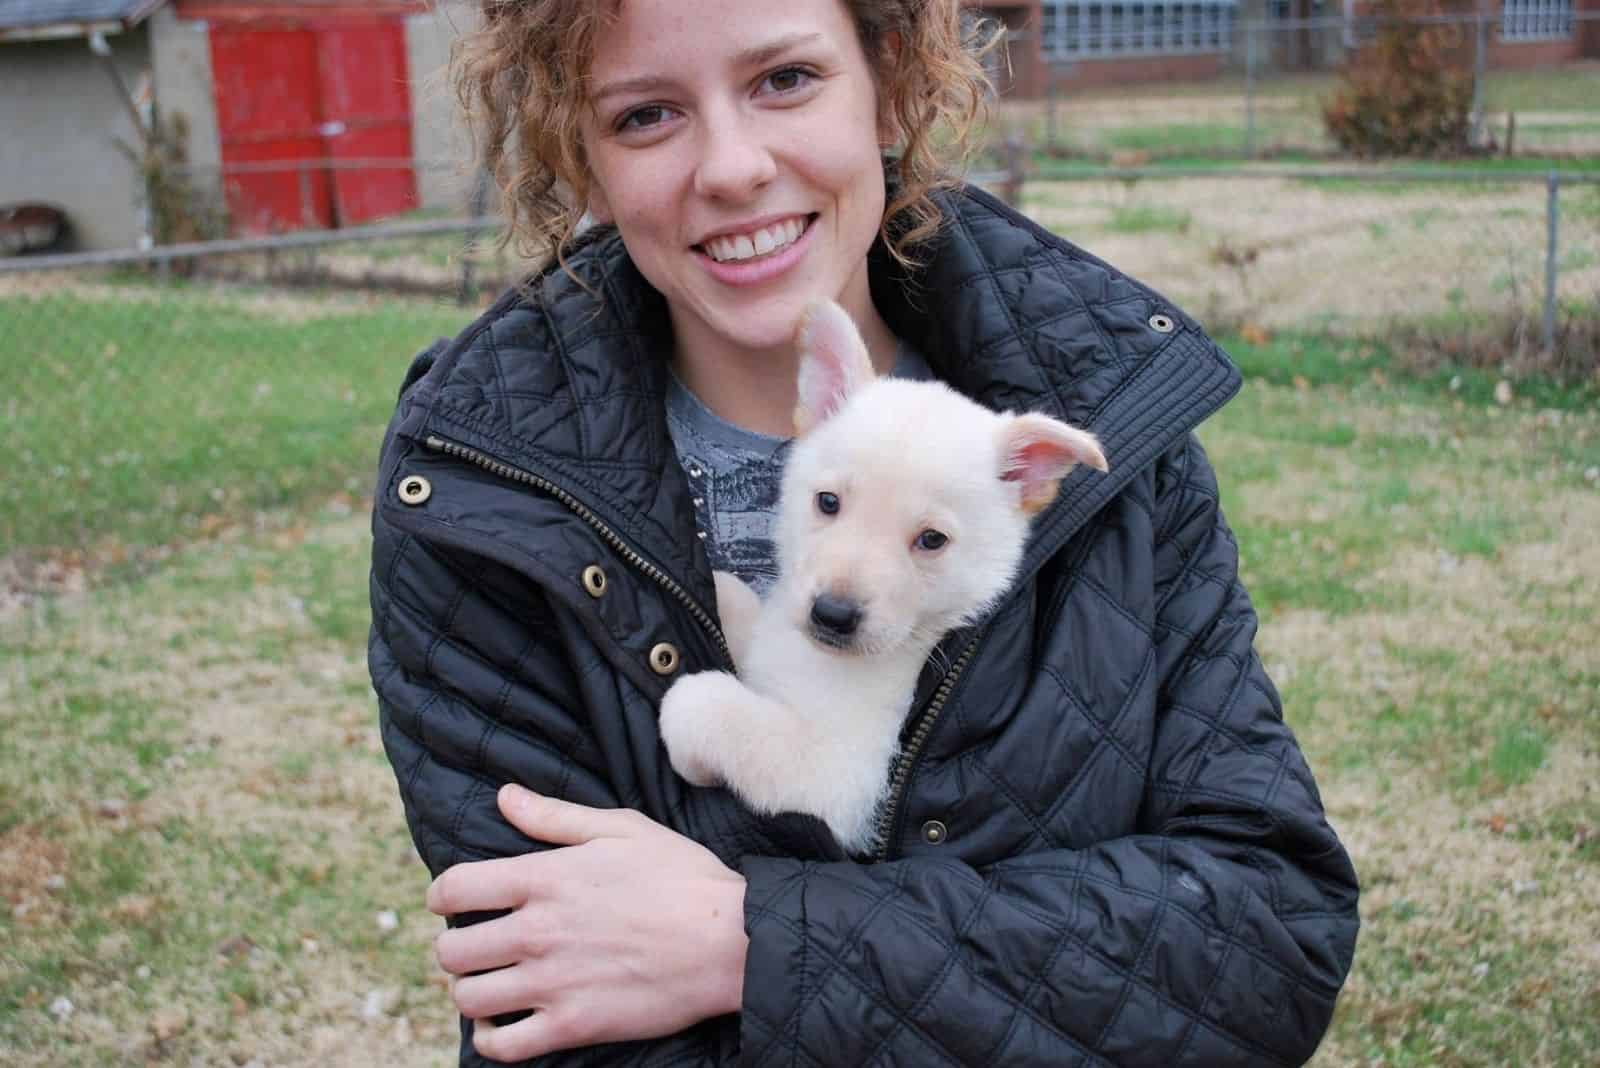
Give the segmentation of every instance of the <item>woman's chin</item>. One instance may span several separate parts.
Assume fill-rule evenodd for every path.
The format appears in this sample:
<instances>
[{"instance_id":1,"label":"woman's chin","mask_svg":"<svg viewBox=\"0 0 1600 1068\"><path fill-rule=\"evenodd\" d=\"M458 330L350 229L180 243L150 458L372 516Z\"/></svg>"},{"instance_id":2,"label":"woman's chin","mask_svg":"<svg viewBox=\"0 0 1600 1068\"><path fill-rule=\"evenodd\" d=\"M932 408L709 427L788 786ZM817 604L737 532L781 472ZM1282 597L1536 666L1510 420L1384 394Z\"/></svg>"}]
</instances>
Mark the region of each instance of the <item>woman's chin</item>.
<instances>
[{"instance_id":1,"label":"woman's chin","mask_svg":"<svg viewBox=\"0 0 1600 1068\"><path fill-rule=\"evenodd\" d=\"M703 320L714 335L730 348L754 352L791 348L803 314L810 301L804 294L776 296L746 304L737 308L721 309Z\"/></svg>"}]
</instances>

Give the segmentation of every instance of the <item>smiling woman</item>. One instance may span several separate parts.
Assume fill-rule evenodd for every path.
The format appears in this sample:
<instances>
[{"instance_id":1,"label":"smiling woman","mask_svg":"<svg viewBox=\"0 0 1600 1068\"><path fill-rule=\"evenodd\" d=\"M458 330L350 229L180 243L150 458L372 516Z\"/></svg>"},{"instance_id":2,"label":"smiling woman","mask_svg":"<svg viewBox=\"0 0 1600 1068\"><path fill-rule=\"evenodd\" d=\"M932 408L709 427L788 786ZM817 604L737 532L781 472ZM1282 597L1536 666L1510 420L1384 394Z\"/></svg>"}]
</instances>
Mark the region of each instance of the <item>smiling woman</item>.
<instances>
[{"instance_id":1,"label":"smiling woman","mask_svg":"<svg viewBox=\"0 0 1600 1068\"><path fill-rule=\"evenodd\" d=\"M778 435L790 433L794 365L776 354L792 347L795 328L806 305L822 297L840 302L862 328L880 371L893 367L896 343L870 300L866 262L885 215L885 178L882 155L890 136L880 116L874 73L848 14L836 0L804 0L776 5L720 0L693 4L632 2L597 43L589 76L594 103L579 126L590 170L589 207L597 221L614 222L636 268L666 299L676 343L676 369L688 389L729 422ZM795 237L776 248L775 234ZM758 255L757 239L772 247Z\"/></svg>"},{"instance_id":2,"label":"smiling woman","mask_svg":"<svg viewBox=\"0 0 1600 1068\"><path fill-rule=\"evenodd\" d=\"M436 944L463 1019L462 1063L550 1056L560 1064L1288 1064L1311 1056L1352 960L1356 881L1252 644L1256 625L1210 468L1191 431L1238 389L1238 374L1195 322L1160 296L950 176L987 88L957 0L485 0L484 30L464 45L457 74L521 239L550 261L461 335L418 357L385 440L373 524L371 676L413 839L435 878L426 905L451 923ZM1075 472L1034 502L1008 478L1027 450L987 474L935 424L901 428L923 464L978 480L1031 515L1017 579L992 612L945 635L923 669L869 826L845 846L814 816L751 811L730 793L676 775L661 741L660 701L676 677L737 666L738 620L755 598L718 600L713 568L761 586L774 575L777 483L797 430L797 323L820 300L845 307L878 374L938 379L990 410L1032 410L1089 430L1102 442L1111 474ZM945 553L962 529L914 508L926 529L907 537L906 551ZM897 475L882 497L914 494Z\"/></svg>"}]
</instances>

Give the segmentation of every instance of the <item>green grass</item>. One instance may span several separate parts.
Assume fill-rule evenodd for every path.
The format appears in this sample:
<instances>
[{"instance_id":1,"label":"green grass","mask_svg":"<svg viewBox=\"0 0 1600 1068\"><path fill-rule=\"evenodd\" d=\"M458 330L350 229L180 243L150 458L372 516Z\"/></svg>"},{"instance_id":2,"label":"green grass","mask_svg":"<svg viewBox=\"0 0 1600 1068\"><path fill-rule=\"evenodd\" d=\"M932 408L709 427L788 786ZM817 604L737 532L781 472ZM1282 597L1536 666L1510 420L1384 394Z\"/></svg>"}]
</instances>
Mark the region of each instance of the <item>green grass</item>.
<instances>
[{"instance_id":1,"label":"green grass","mask_svg":"<svg viewBox=\"0 0 1600 1068\"><path fill-rule=\"evenodd\" d=\"M1244 150L1246 130L1242 125L1215 123L1185 123L1148 126L1133 126L1114 128L1101 133L1098 139L1106 147L1118 150L1138 150L1174 155L1237 155Z\"/></svg>"},{"instance_id":2,"label":"green grass","mask_svg":"<svg viewBox=\"0 0 1600 1068\"><path fill-rule=\"evenodd\" d=\"M1491 72L1485 77L1484 96L1486 107L1494 111L1580 111L1600 113L1600 71L1590 67L1582 69L1556 69Z\"/></svg>"},{"instance_id":3,"label":"green grass","mask_svg":"<svg viewBox=\"0 0 1600 1068\"><path fill-rule=\"evenodd\" d=\"M198 543L137 579L100 586L92 597L43 602L21 616L0 616L0 693L7 709L7 745L0 748L0 853L8 857L8 900L30 902L27 912L0 911L0 1058L7 1063L298 1062L312 1030L333 1028L385 1063L442 1061L452 1023L441 991L429 985L428 923L418 911L426 876L411 850L388 769L378 752L353 603L362 593L368 548L360 518L278 514L254 535L233 543ZM155 1015L180 1006L190 1022L162 1046L148 1033ZM387 992L380 1024L365 1023L357 1010L373 989ZM390 1042L397 1017L410 1016L421 1053ZM46 1010L63 994L77 1005L73 1025L57 1023ZM381 931L375 916L386 909L406 918L397 932ZM125 815L109 820L97 811L105 797L125 801ZM45 889L46 873L61 875L61 887Z\"/></svg>"},{"instance_id":4,"label":"green grass","mask_svg":"<svg viewBox=\"0 0 1600 1068\"><path fill-rule=\"evenodd\" d=\"M8 323L8 346L28 357L0 362L0 395L9 401L8 432L14 445L12 476L0 484L0 545L17 548L91 544L104 537L129 546L161 543L192 533L208 514L239 515L333 492L365 490L399 381L412 354L436 338L457 331L469 314L418 300L351 307L301 301L290 311L183 290L130 290L128 299L84 299L70 295L0 298L0 319Z\"/></svg>"},{"instance_id":5,"label":"green grass","mask_svg":"<svg viewBox=\"0 0 1600 1068\"><path fill-rule=\"evenodd\" d=\"M444 992L430 983L433 922L418 909L426 876L411 851L365 679L367 520L327 495L366 486L379 434L410 353L467 316L406 301L307 317L305 303L273 305L133 287L116 302L4 299L0 318L27 331L30 359L0 366L15 469L0 515L5 544L74 547L96 538L171 546L144 568L96 573L83 592L0 608L0 853L7 865L8 907L0 912L0 1060L9 1063L289 1063L335 1056L310 1049L325 1034L377 1064L451 1063L456 1039ZM1600 493L1581 472L1600 463L1600 390L1519 380L1513 405L1495 404L1496 373L1443 368L1408 375L1404 352L1309 330L1221 339L1247 377L1243 393L1201 428L1261 627L1256 643L1363 880L1364 927L1354 973L1315 1066L1583 1064L1600 1044L1600 963L1583 955L1599 925L1600 803L1595 792L1600 652L1592 641ZM163 1044L151 1035L153 1015L179 1006L191 1022ZM1441 226L1433 209L1397 214L1389 234ZM211 515L248 520L221 538L191 538ZM48 1005L66 995L79 1007L75 1023L56 1022ZM368 992L389 992L381 1020L361 1018ZM402 928L386 935L374 921L380 910L396 911ZM106 798L127 802L123 817L99 814Z\"/></svg>"},{"instance_id":6,"label":"green grass","mask_svg":"<svg viewBox=\"0 0 1600 1068\"><path fill-rule=\"evenodd\" d=\"M1188 211L1159 204L1127 204L1113 207L1107 226L1112 232L1128 234L1159 233L1187 233L1193 219Z\"/></svg>"},{"instance_id":7,"label":"green grass","mask_svg":"<svg viewBox=\"0 0 1600 1068\"><path fill-rule=\"evenodd\" d=\"M1384 375L1395 395L1419 400L1444 397L1484 407L1495 403L1495 390L1503 376L1495 371L1444 364L1419 373L1407 371L1403 361L1381 340L1344 338L1312 331L1282 331L1263 342L1252 342L1236 335L1221 335L1217 340L1246 375L1274 385L1304 384L1352 386L1372 380L1375 372ZM1515 391L1522 400L1536 407L1589 412L1600 402L1600 383L1563 383L1531 376L1519 379ZM1426 317L1418 325L1437 332L1469 330L1479 320L1465 312Z\"/></svg>"}]
</instances>

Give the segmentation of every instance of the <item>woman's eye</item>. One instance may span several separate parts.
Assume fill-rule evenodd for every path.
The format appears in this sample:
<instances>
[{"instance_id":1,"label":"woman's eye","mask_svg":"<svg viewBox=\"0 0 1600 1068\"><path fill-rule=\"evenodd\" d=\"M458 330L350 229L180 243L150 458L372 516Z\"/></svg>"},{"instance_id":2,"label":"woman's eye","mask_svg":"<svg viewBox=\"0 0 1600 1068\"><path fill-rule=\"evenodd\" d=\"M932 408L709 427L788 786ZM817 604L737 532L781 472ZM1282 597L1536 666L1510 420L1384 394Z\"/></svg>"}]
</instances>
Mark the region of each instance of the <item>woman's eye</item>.
<instances>
[{"instance_id":1,"label":"woman's eye","mask_svg":"<svg viewBox=\"0 0 1600 1068\"><path fill-rule=\"evenodd\" d=\"M669 114L668 109L659 105L648 105L633 110L625 114L618 123L618 130L647 129L660 124L665 121Z\"/></svg>"},{"instance_id":2,"label":"woman's eye","mask_svg":"<svg viewBox=\"0 0 1600 1068\"><path fill-rule=\"evenodd\" d=\"M942 532L932 529L928 529L921 532L915 542L917 548L927 551L936 551L944 547L948 541L948 537Z\"/></svg>"},{"instance_id":3,"label":"woman's eye","mask_svg":"<svg viewBox=\"0 0 1600 1068\"><path fill-rule=\"evenodd\" d=\"M839 511L840 501L837 495L829 492L819 492L816 497L817 508L823 515L834 515Z\"/></svg>"},{"instance_id":4,"label":"woman's eye","mask_svg":"<svg viewBox=\"0 0 1600 1068\"><path fill-rule=\"evenodd\" d=\"M810 72L802 68L792 67L779 70L767 76L764 82L774 91L780 93L787 93L804 87L813 77Z\"/></svg>"}]
</instances>

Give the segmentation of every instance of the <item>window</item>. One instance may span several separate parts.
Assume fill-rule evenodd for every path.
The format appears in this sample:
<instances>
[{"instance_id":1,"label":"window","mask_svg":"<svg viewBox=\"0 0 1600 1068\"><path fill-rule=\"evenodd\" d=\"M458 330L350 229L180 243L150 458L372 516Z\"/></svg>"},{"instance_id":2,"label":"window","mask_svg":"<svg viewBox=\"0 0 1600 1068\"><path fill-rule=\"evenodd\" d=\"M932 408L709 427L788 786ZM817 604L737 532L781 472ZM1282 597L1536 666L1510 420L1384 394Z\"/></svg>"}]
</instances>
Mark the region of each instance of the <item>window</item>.
<instances>
[{"instance_id":1,"label":"window","mask_svg":"<svg viewBox=\"0 0 1600 1068\"><path fill-rule=\"evenodd\" d=\"M1045 0L1042 7L1042 47L1047 60L1224 52L1230 47L1237 0Z\"/></svg>"},{"instance_id":2,"label":"window","mask_svg":"<svg viewBox=\"0 0 1600 1068\"><path fill-rule=\"evenodd\" d=\"M1571 38L1574 28L1574 0L1503 0L1502 8L1501 39L1508 41L1529 41Z\"/></svg>"}]
</instances>

